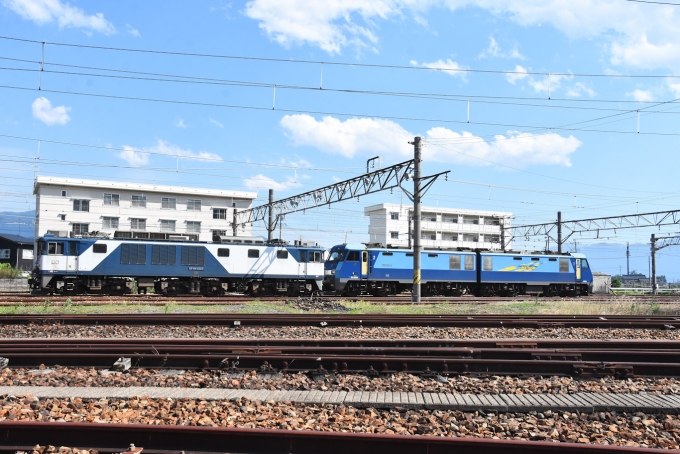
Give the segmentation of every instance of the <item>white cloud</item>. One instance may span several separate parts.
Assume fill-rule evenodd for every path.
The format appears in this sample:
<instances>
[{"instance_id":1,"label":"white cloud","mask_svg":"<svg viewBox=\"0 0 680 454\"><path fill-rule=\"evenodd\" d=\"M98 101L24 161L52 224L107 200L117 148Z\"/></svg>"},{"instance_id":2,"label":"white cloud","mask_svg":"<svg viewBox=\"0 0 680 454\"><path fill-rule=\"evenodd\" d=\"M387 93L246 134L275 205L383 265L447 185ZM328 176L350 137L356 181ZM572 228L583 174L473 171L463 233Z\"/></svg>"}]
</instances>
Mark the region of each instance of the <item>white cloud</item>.
<instances>
[{"instance_id":1,"label":"white cloud","mask_svg":"<svg viewBox=\"0 0 680 454\"><path fill-rule=\"evenodd\" d=\"M140 37L141 36L140 32L129 24L126 24L126 31L131 35L136 37Z\"/></svg>"},{"instance_id":2,"label":"white cloud","mask_svg":"<svg viewBox=\"0 0 680 454\"><path fill-rule=\"evenodd\" d=\"M680 98L680 83L675 83L668 81L667 84L668 89L674 94L675 98Z\"/></svg>"},{"instance_id":3,"label":"white cloud","mask_svg":"<svg viewBox=\"0 0 680 454\"><path fill-rule=\"evenodd\" d=\"M171 144L160 139L159 139L156 146L150 148L149 151L177 157L184 159L200 159L221 160L222 158L218 155L214 153L204 152L195 152L189 149L183 149L177 145Z\"/></svg>"},{"instance_id":4,"label":"white cloud","mask_svg":"<svg viewBox=\"0 0 680 454\"><path fill-rule=\"evenodd\" d=\"M597 94L595 92L587 83L577 82L566 91L566 96L573 97L579 97L585 94L592 98Z\"/></svg>"},{"instance_id":5,"label":"white cloud","mask_svg":"<svg viewBox=\"0 0 680 454\"><path fill-rule=\"evenodd\" d=\"M282 118L281 123L285 130L288 138L297 146L312 146L330 154L338 154L351 158L356 154L363 152L377 154L400 154L405 156L412 152L412 147L407 142L413 139L413 135L394 122L388 120L365 118L353 118L343 121L330 116L323 117L320 121L309 115L301 114L299 115L287 115Z\"/></svg>"},{"instance_id":6,"label":"white cloud","mask_svg":"<svg viewBox=\"0 0 680 454\"><path fill-rule=\"evenodd\" d=\"M275 41L286 46L296 43L306 43L320 48L331 54L338 53L348 45L364 46L377 41L377 21L398 17L420 17L431 8L447 8L453 11L471 7L479 7L497 16L507 18L523 26L551 25L572 39L604 38L611 63L615 65L650 68L680 68L680 9L672 6L653 6L618 0L386 0L354 0L318 2L303 0L251 0L246 4L245 15L258 22L259 26Z\"/></svg>"},{"instance_id":7,"label":"white cloud","mask_svg":"<svg viewBox=\"0 0 680 454\"><path fill-rule=\"evenodd\" d=\"M428 137L440 139L452 139L442 147L433 144L425 147L423 154L425 159L442 163L484 166L490 166L494 163L507 163L514 167L522 168L533 165L559 165L571 167L570 156L582 145L581 141L572 136L564 137L556 133L538 134L510 132L506 135L496 135L493 142L489 142L468 132L459 133L443 127L434 127L427 132Z\"/></svg>"},{"instance_id":8,"label":"white cloud","mask_svg":"<svg viewBox=\"0 0 680 454\"><path fill-rule=\"evenodd\" d=\"M528 74L528 70L520 65L516 65L515 69L510 73L506 73L505 75L508 82L514 85L520 80L525 80L529 86L531 86L536 93L544 92L547 93L553 93L561 87L563 81L572 79L574 76L566 75L549 75L541 76L537 78L530 74ZM582 84L575 84L584 86L581 88L573 88L571 91L572 94L579 93L585 90L587 87Z\"/></svg>"},{"instance_id":9,"label":"white cloud","mask_svg":"<svg viewBox=\"0 0 680 454\"><path fill-rule=\"evenodd\" d=\"M63 3L59 0L3 0L3 5L15 12L25 19L30 20L40 25L56 21L60 28L82 28L107 34L112 34L116 32L115 27L108 21L104 17L103 13L97 13L93 15L89 15L80 8L74 7L67 3Z\"/></svg>"},{"instance_id":10,"label":"white cloud","mask_svg":"<svg viewBox=\"0 0 680 454\"><path fill-rule=\"evenodd\" d=\"M516 65L513 73L506 73L506 79L512 84L516 84L516 81L525 79L528 76L526 68L525 68L520 65Z\"/></svg>"},{"instance_id":11,"label":"white cloud","mask_svg":"<svg viewBox=\"0 0 680 454\"><path fill-rule=\"evenodd\" d=\"M220 128L224 128L223 124L212 118L209 118L209 121L216 126Z\"/></svg>"},{"instance_id":12,"label":"white cloud","mask_svg":"<svg viewBox=\"0 0 680 454\"><path fill-rule=\"evenodd\" d=\"M511 132L505 135L496 135L494 141L489 142L468 132L459 133L442 127L429 129L427 136L433 138L453 139L442 148L427 142L423 152L426 159L447 164L482 165L493 165L476 157L500 163L510 162L514 167L525 167L531 165L556 165L571 166L569 156L581 146L582 142L572 136L564 137L556 133L538 134ZM286 130L286 135L298 146L313 146L326 153L343 155L349 158L362 154L371 156L377 154L387 158L404 159L412 156L413 148L409 143L415 135L394 122L387 120L364 118L354 118L342 121L332 117L324 117L320 122L308 115L287 115L282 118L281 123Z\"/></svg>"},{"instance_id":13,"label":"white cloud","mask_svg":"<svg viewBox=\"0 0 680 454\"><path fill-rule=\"evenodd\" d=\"M155 146L142 149L135 149L126 145L123 151L116 156L127 161L130 165L137 166L149 163L149 154L159 154L172 157L176 157L180 159L198 159L219 160L223 159L219 155L207 152L195 152L189 149L183 149L178 146L159 139Z\"/></svg>"},{"instance_id":14,"label":"white cloud","mask_svg":"<svg viewBox=\"0 0 680 454\"><path fill-rule=\"evenodd\" d=\"M410 63L412 65L431 69L441 71L455 77L459 77L465 81L467 74L465 69L469 69L465 66L461 66L456 62L450 59L444 60L440 59L435 62L427 63L423 63L419 64L416 60L411 60Z\"/></svg>"},{"instance_id":15,"label":"white cloud","mask_svg":"<svg viewBox=\"0 0 680 454\"><path fill-rule=\"evenodd\" d=\"M491 36L489 45L487 49L483 51L479 54L478 58L487 58L491 57L500 58L510 58L524 60L525 58L518 50L515 45L508 53L502 51L499 45L493 36Z\"/></svg>"},{"instance_id":16,"label":"white cloud","mask_svg":"<svg viewBox=\"0 0 680 454\"><path fill-rule=\"evenodd\" d=\"M253 177L244 179L244 185L251 189L273 189L277 191L286 190L296 188L301 186L301 183L297 182L294 177L287 177L285 181L279 182L262 174L259 174Z\"/></svg>"},{"instance_id":17,"label":"white cloud","mask_svg":"<svg viewBox=\"0 0 680 454\"><path fill-rule=\"evenodd\" d=\"M331 54L339 53L343 47L350 45L363 47L370 43L378 41L371 29L376 28L371 20L379 18L384 19L400 12L395 0L310 1L304 0L252 0L246 4L245 15L259 22L260 29L264 30L271 39L286 47L296 44L307 43L318 47ZM362 25L358 25L360 18Z\"/></svg>"},{"instance_id":18,"label":"white cloud","mask_svg":"<svg viewBox=\"0 0 680 454\"><path fill-rule=\"evenodd\" d=\"M53 125L57 124L64 125L70 120L68 113L71 109L70 107L62 106L57 106L53 107L50 101L44 97L39 97L32 104L32 110L33 116L48 125Z\"/></svg>"},{"instance_id":19,"label":"white cloud","mask_svg":"<svg viewBox=\"0 0 680 454\"><path fill-rule=\"evenodd\" d=\"M625 93L626 95L632 97L635 101L642 102L649 102L654 100L654 97L651 91L647 90L636 89L632 92Z\"/></svg>"},{"instance_id":20,"label":"white cloud","mask_svg":"<svg viewBox=\"0 0 680 454\"><path fill-rule=\"evenodd\" d=\"M124 146L123 149L117 156L122 159L126 161L130 166L138 167L147 164L149 161L149 154L141 151L136 150L129 146Z\"/></svg>"},{"instance_id":21,"label":"white cloud","mask_svg":"<svg viewBox=\"0 0 680 454\"><path fill-rule=\"evenodd\" d=\"M183 119L178 119L180 120L175 121L174 125L177 127L183 128L187 128L187 126L184 122Z\"/></svg>"}]
</instances>

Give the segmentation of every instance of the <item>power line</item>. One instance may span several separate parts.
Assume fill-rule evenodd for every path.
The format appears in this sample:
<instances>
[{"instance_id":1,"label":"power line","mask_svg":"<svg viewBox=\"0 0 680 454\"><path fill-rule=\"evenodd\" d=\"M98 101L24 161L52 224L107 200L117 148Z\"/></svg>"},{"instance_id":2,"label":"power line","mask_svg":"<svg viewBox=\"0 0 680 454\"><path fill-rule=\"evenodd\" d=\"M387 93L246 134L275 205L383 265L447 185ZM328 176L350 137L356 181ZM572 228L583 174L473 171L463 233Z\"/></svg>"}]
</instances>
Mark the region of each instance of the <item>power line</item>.
<instances>
[{"instance_id":1,"label":"power line","mask_svg":"<svg viewBox=\"0 0 680 454\"><path fill-rule=\"evenodd\" d=\"M549 102L555 101L557 99L509 97L474 95L469 96L465 95L383 91L369 90L359 90L343 88L322 88L309 86L291 85L285 85L270 83L261 83L248 81L202 78L191 76L151 73L103 68L84 67L72 65L63 65L47 62L43 64L86 68L104 71L151 75L162 77L173 77L189 80L179 80L175 79L123 76L108 74L86 73L67 71L59 71L40 69L0 67L0 70L9 71L19 71L49 73L60 75L70 75L88 77L98 77L138 81L182 83L206 85L237 86L255 88L275 88L279 90L298 90L318 92L380 96L433 100L450 102L469 103L473 97L478 104L505 105L523 107L577 110L584 110L622 112L627 112L631 109L619 109L599 107L589 107L548 104L532 104L524 102L492 101L487 99L502 99L539 100ZM561 99L565 101L612 102L622 102L631 103L636 101L628 100L611 101L593 100L579 100ZM652 111L654 113L676 115L680 112Z\"/></svg>"},{"instance_id":2,"label":"power line","mask_svg":"<svg viewBox=\"0 0 680 454\"><path fill-rule=\"evenodd\" d=\"M622 78L679 78L680 75L638 75L554 72L492 70L461 68L451 68L443 67L433 68L414 66L340 62L316 60L283 59L279 58L243 56L220 54L212 54L144 49L112 47L35 40L4 36L0 36L1 39L38 44L89 49L125 52L195 57L273 62L282 63L323 65L357 67L391 69L417 70L476 73L537 75L552 76L583 77Z\"/></svg>"},{"instance_id":3,"label":"power line","mask_svg":"<svg viewBox=\"0 0 680 454\"><path fill-rule=\"evenodd\" d=\"M556 126L541 126L484 122L462 121L446 119L440 119L369 114L295 109L287 109L240 105L199 102L136 97L132 96L112 95L56 90L0 85L0 88L28 91L34 91L111 99L127 100L151 102L226 108L259 111L292 113L320 115L332 115L348 117L369 117L383 119L426 122L434 122L458 124L470 124L484 126L493 126L539 130L581 131L582 132L635 135L646 136L680 136L680 133L642 132L614 130L604 130L562 127ZM597 119L580 122L575 124L579 124L597 120ZM622 115L623 113L614 115Z\"/></svg>"},{"instance_id":4,"label":"power line","mask_svg":"<svg viewBox=\"0 0 680 454\"><path fill-rule=\"evenodd\" d=\"M623 0L625 1L639 3L654 4L665 5L676 6L680 6L680 4L676 3L666 2L655 1L647 0Z\"/></svg>"}]
</instances>

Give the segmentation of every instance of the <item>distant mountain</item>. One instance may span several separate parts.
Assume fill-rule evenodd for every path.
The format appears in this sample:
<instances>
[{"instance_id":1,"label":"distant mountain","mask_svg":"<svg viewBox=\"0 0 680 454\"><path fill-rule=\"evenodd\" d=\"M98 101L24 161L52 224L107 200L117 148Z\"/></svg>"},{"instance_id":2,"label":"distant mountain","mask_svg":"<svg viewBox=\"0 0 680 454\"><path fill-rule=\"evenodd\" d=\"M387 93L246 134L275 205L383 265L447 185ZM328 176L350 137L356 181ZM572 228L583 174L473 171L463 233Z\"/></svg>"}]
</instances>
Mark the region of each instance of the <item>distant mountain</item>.
<instances>
[{"instance_id":1,"label":"distant mountain","mask_svg":"<svg viewBox=\"0 0 680 454\"><path fill-rule=\"evenodd\" d=\"M587 256L591 267L595 271L600 271L611 275L626 274L626 245L614 243L598 243L586 246L580 246L577 250ZM680 246L671 246L657 252L657 275L665 275L669 282L680 281ZM636 271L647 276L650 274L650 244L630 244L630 272Z\"/></svg>"},{"instance_id":2,"label":"distant mountain","mask_svg":"<svg viewBox=\"0 0 680 454\"><path fill-rule=\"evenodd\" d=\"M14 234L30 238L34 238L34 226L33 222L35 218L35 213L34 209L29 211L19 212L0 212L0 233L7 233Z\"/></svg>"}]
</instances>

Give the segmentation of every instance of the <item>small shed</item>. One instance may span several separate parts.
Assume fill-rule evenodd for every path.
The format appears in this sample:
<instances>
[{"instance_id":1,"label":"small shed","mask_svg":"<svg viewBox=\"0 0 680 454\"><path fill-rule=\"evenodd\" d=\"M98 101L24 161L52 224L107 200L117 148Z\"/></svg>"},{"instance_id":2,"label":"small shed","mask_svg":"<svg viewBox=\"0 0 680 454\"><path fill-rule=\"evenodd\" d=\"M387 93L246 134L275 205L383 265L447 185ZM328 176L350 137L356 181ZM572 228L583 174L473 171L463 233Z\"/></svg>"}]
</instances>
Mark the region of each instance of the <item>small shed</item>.
<instances>
[{"instance_id":1,"label":"small shed","mask_svg":"<svg viewBox=\"0 0 680 454\"><path fill-rule=\"evenodd\" d=\"M31 271L34 263L34 240L30 238L20 236L14 234L0 233L0 263L9 263L10 265L23 271Z\"/></svg>"},{"instance_id":2,"label":"small shed","mask_svg":"<svg viewBox=\"0 0 680 454\"><path fill-rule=\"evenodd\" d=\"M593 294L607 294L611 293L611 275L606 273L600 272L593 272Z\"/></svg>"}]
</instances>

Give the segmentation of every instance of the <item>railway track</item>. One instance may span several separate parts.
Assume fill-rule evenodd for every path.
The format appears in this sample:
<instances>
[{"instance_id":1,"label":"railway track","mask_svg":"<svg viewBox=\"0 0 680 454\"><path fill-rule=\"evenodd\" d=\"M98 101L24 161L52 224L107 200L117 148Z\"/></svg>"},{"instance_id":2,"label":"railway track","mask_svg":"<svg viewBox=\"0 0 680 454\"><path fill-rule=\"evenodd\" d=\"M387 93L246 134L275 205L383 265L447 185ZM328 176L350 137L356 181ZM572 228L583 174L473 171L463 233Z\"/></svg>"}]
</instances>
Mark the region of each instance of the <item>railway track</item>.
<instances>
[{"instance_id":1,"label":"railway track","mask_svg":"<svg viewBox=\"0 0 680 454\"><path fill-rule=\"evenodd\" d=\"M109 368L119 357L130 358L130 364L140 368L191 369L237 374L245 371L256 370L267 374L308 372L320 377L331 374L346 373L374 376L405 372L422 375L497 375L603 377L629 378L634 376L657 377L680 377L680 341L626 341L502 340L363 340L339 339L331 340L225 339L217 340L195 339L184 341L165 339L96 339L86 340L64 339L0 339L0 356L8 358L12 367L60 366Z\"/></svg>"},{"instance_id":2,"label":"railway track","mask_svg":"<svg viewBox=\"0 0 680 454\"><path fill-rule=\"evenodd\" d=\"M261 429L190 427L184 426L164 426L128 424L57 423L6 421L0 423L0 453L14 454L18 451L32 452L34 444L61 446L75 446L97 450L101 454L126 452L125 448L131 444L143 448L144 454L167 454L172 452L209 453L221 452L271 454L314 454L322 452L328 454L373 454L377 452L388 452L392 454L434 454L455 452L461 454L504 453L509 454L546 453L650 453L650 448L624 447L517 440L504 440L473 438L391 435Z\"/></svg>"},{"instance_id":3,"label":"railway track","mask_svg":"<svg viewBox=\"0 0 680 454\"><path fill-rule=\"evenodd\" d=\"M243 326L293 326L388 327L411 326L442 327L472 327L535 328L539 329L579 327L584 328L626 328L668 330L673 330L680 326L680 316L641 316L619 315L596 316L540 315L410 315L362 314L358 315L346 314L251 314L193 313L186 314L29 314L0 316L0 324L30 324L99 325L166 325L179 326L186 325L229 326L237 329Z\"/></svg>"},{"instance_id":4,"label":"railway track","mask_svg":"<svg viewBox=\"0 0 680 454\"><path fill-rule=\"evenodd\" d=\"M132 304L165 306L169 302L187 305L238 305L253 301L270 302L284 302L295 299L295 297L283 296L261 296L255 297L243 295L228 295L216 297L207 297L199 295L191 295L168 297L152 294L133 294L121 296L97 295L34 295L27 293L0 293L0 306L12 306L18 303L25 305L42 305L48 300L50 305L57 305L74 304L88 306L111 304ZM615 295L593 295L586 297L538 297L530 295L523 295L512 297L486 297L482 298L467 295L459 297L423 297L420 304L437 304L441 303L458 304L487 304L499 302L530 301L550 302L555 301L574 301L592 303L632 302L666 304L680 304L680 295L671 296L667 295L641 295L637 296ZM385 297L364 296L360 297L345 297L334 295L324 295L323 298L339 302L358 302L393 305L412 304L410 295L400 295Z\"/></svg>"}]
</instances>

